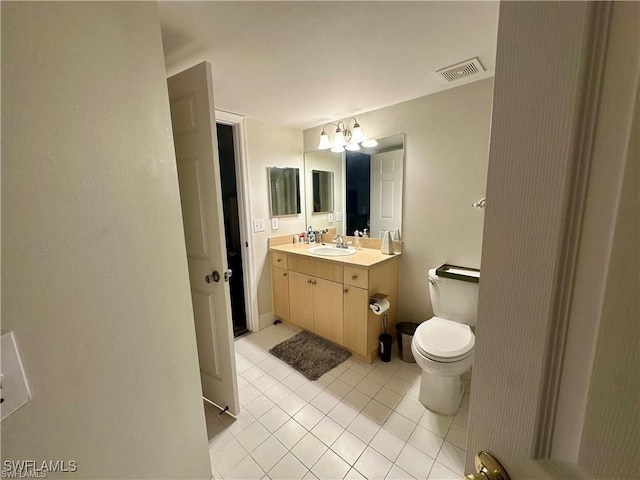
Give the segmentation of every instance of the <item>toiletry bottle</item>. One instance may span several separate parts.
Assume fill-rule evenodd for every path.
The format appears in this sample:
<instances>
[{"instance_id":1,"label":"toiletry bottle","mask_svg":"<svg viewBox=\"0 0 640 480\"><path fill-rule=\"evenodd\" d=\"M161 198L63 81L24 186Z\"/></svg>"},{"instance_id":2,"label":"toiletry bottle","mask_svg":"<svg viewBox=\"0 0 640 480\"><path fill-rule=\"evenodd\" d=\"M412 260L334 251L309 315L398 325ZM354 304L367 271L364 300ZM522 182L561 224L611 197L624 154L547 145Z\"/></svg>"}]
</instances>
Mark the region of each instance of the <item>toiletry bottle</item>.
<instances>
[{"instance_id":1,"label":"toiletry bottle","mask_svg":"<svg viewBox=\"0 0 640 480\"><path fill-rule=\"evenodd\" d=\"M354 246L358 251L360 248L360 233L357 229L354 233Z\"/></svg>"},{"instance_id":2,"label":"toiletry bottle","mask_svg":"<svg viewBox=\"0 0 640 480\"><path fill-rule=\"evenodd\" d=\"M365 238L369 238L368 229L365 229L364 228L363 233L362 237Z\"/></svg>"}]
</instances>

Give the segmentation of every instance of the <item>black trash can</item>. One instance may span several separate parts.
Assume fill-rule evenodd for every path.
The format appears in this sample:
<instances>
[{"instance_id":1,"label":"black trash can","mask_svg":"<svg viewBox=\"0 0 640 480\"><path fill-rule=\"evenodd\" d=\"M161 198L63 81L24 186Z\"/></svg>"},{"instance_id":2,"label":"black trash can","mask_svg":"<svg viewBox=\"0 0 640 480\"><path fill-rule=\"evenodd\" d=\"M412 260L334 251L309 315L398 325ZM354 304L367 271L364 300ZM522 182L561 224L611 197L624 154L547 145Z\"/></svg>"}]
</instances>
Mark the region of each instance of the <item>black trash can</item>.
<instances>
[{"instance_id":1,"label":"black trash can","mask_svg":"<svg viewBox=\"0 0 640 480\"><path fill-rule=\"evenodd\" d=\"M379 336L380 353L380 357L381 361L385 362L389 362L391 359L392 342L393 338L389 333L384 333Z\"/></svg>"},{"instance_id":2,"label":"black trash can","mask_svg":"<svg viewBox=\"0 0 640 480\"><path fill-rule=\"evenodd\" d=\"M398 349L399 357L404 361L410 363L415 363L415 359L411 350L411 344L413 336L419 324L414 322L400 322L395 325L397 335Z\"/></svg>"}]
</instances>

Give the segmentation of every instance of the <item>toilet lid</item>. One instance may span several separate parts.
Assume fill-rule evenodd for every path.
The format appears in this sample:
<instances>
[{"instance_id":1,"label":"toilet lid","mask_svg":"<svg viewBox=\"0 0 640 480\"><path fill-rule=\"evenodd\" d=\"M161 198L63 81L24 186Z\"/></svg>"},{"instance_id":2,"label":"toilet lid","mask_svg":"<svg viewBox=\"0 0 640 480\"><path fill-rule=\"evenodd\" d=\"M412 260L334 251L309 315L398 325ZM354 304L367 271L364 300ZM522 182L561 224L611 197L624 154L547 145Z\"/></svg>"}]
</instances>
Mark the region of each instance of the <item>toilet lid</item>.
<instances>
[{"instance_id":1,"label":"toilet lid","mask_svg":"<svg viewBox=\"0 0 640 480\"><path fill-rule=\"evenodd\" d=\"M432 317L417 328L414 336L418 349L428 357L443 361L454 361L465 357L471 354L475 341L475 337L468 325L461 324L438 317Z\"/></svg>"}]
</instances>

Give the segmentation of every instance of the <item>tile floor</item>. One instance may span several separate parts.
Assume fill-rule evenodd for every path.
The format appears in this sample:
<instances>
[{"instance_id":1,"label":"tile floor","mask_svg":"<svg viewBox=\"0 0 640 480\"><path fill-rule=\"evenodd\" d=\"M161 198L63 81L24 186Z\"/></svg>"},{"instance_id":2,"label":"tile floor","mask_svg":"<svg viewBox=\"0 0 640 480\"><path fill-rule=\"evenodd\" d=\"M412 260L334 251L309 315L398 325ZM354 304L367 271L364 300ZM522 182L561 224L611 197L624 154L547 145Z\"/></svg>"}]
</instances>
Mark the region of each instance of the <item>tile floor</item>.
<instances>
[{"instance_id":1,"label":"tile floor","mask_svg":"<svg viewBox=\"0 0 640 480\"><path fill-rule=\"evenodd\" d=\"M237 419L227 415L219 416L217 408L205 406L213 473L216 479L434 479L459 479L463 476L468 405L468 391L457 414L452 417L438 415L424 408L418 401L420 370L416 364L402 362L394 350L391 362L385 363L378 359L371 365L351 357L313 383L268 353L268 349L299 332L286 325L276 325L243 337L235 341L241 412Z\"/></svg>"}]
</instances>

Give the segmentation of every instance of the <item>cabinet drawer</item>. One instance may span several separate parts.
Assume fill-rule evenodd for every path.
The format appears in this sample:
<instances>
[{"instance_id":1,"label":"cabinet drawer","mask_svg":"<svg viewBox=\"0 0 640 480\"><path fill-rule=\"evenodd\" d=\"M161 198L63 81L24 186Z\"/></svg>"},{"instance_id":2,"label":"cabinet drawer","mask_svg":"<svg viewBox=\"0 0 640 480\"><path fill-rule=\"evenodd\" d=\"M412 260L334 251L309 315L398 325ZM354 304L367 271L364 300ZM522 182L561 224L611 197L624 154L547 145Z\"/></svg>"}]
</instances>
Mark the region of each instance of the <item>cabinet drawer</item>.
<instances>
[{"instance_id":1,"label":"cabinet drawer","mask_svg":"<svg viewBox=\"0 0 640 480\"><path fill-rule=\"evenodd\" d=\"M342 283L343 279L343 269L342 265L333 263L295 255L290 255L288 262L288 266L289 270L293 270L298 272L336 282Z\"/></svg>"},{"instance_id":2,"label":"cabinet drawer","mask_svg":"<svg viewBox=\"0 0 640 480\"><path fill-rule=\"evenodd\" d=\"M280 267L286 269L288 268L287 263L287 254L281 252L273 251L271 253L271 264L274 266Z\"/></svg>"},{"instance_id":3,"label":"cabinet drawer","mask_svg":"<svg viewBox=\"0 0 640 480\"><path fill-rule=\"evenodd\" d=\"M366 289L368 288L368 269L364 268L349 266L344 266L344 284Z\"/></svg>"}]
</instances>

